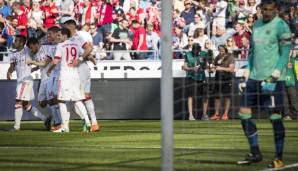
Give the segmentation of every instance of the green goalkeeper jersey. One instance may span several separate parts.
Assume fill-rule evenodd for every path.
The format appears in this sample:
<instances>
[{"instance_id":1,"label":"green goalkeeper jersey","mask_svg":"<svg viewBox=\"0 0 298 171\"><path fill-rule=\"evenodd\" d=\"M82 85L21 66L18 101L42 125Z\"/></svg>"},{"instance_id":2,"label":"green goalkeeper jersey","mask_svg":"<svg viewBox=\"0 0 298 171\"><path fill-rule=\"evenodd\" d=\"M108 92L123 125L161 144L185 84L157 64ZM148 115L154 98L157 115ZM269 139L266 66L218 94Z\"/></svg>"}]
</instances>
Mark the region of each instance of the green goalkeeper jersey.
<instances>
[{"instance_id":1,"label":"green goalkeeper jersey","mask_svg":"<svg viewBox=\"0 0 298 171\"><path fill-rule=\"evenodd\" d=\"M275 17L269 23L264 23L262 19L256 21L253 26L253 30L252 37L250 44L251 44L249 52L248 61L248 68L250 71L250 78L256 80L264 80L271 76L271 75L275 69L281 71L281 75L278 80L285 80L286 71L286 67L291 46L291 33L289 28L287 24L279 17Z\"/></svg>"}]
</instances>

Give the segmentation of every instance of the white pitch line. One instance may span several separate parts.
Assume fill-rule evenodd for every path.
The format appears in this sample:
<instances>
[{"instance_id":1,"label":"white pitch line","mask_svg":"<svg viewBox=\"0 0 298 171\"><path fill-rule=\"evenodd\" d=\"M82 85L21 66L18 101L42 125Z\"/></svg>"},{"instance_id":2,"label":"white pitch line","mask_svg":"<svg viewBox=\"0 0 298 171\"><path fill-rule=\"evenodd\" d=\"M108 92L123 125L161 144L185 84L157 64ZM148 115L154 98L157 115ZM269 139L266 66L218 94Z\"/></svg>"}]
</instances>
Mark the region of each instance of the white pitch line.
<instances>
[{"instance_id":1,"label":"white pitch line","mask_svg":"<svg viewBox=\"0 0 298 171\"><path fill-rule=\"evenodd\" d=\"M129 146L105 146L99 145L101 146L72 146L66 147L48 146L0 146L0 149L77 149L78 147L81 148L90 148L105 149L109 148L110 149L159 149L162 147L158 146L153 146L149 147L141 146L137 146L133 147ZM175 147L175 149L179 149L198 150L216 149L223 149L227 150L229 149L233 149L235 148L225 147L226 148L220 147L200 147L202 148L194 147Z\"/></svg>"},{"instance_id":2,"label":"white pitch line","mask_svg":"<svg viewBox=\"0 0 298 171\"><path fill-rule=\"evenodd\" d=\"M285 170L286 169L298 167L298 163L294 163L294 164L287 165L282 168L278 169L271 168L269 169L270 168L266 169L260 171L274 171Z\"/></svg>"}]
</instances>

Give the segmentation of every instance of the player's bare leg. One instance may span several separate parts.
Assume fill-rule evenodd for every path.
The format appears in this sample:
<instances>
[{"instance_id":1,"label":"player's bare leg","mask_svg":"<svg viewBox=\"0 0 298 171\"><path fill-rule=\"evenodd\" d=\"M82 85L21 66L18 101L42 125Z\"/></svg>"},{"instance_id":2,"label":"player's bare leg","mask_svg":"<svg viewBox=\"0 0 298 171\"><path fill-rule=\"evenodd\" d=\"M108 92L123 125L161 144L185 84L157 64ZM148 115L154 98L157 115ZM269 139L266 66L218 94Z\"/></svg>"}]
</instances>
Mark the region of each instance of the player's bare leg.
<instances>
[{"instance_id":1,"label":"player's bare leg","mask_svg":"<svg viewBox=\"0 0 298 171\"><path fill-rule=\"evenodd\" d=\"M188 97L188 108L189 116L188 120L195 120L193 113L193 98L192 97Z\"/></svg>"}]
</instances>

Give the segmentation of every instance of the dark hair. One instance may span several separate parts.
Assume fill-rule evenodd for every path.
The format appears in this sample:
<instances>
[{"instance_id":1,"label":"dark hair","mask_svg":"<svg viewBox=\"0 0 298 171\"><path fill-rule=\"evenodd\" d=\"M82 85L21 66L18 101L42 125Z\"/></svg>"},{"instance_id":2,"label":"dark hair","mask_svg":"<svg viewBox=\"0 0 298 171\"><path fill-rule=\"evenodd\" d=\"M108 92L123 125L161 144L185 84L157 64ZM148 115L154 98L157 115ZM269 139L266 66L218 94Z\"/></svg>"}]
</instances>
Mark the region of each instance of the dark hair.
<instances>
[{"instance_id":1,"label":"dark hair","mask_svg":"<svg viewBox=\"0 0 298 171\"><path fill-rule=\"evenodd\" d=\"M274 4L275 6L276 7L277 7L277 3L276 0L262 0L260 4L262 6L266 4Z\"/></svg>"},{"instance_id":2,"label":"dark hair","mask_svg":"<svg viewBox=\"0 0 298 171\"><path fill-rule=\"evenodd\" d=\"M218 51L220 48L224 48L225 49L225 53L228 53L228 50L226 45L219 45L218 47Z\"/></svg>"},{"instance_id":3,"label":"dark hair","mask_svg":"<svg viewBox=\"0 0 298 171\"><path fill-rule=\"evenodd\" d=\"M20 41L21 41L23 45L25 45L27 40L25 36L21 35L17 35L14 37L20 39Z\"/></svg>"},{"instance_id":4,"label":"dark hair","mask_svg":"<svg viewBox=\"0 0 298 171\"><path fill-rule=\"evenodd\" d=\"M63 26L60 30L61 34L63 35L67 35L68 39L69 38L71 37L71 33L70 30L64 27Z\"/></svg>"},{"instance_id":5,"label":"dark hair","mask_svg":"<svg viewBox=\"0 0 298 171\"><path fill-rule=\"evenodd\" d=\"M132 20L132 26L134 24L138 24L138 21L136 20Z\"/></svg>"},{"instance_id":6,"label":"dark hair","mask_svg":"<svg viewBox=\"0 0 298 171\"><path fill-rule=\"evenodd\" d=\"M34 45L39 44L39 40L37 38L33 37L32 37L28 39L27 43L27 47L31 46L29 45Z\"/></svg>"},{"instance_id":7,"label":"dark hair","mask_svg":"<svg viewBox=\"0 0 298 171\"><path fill-rule=\"evenodd\" d=\"M60 27L56 26L53 26L47 29L49 30L46 31L51 32L55 32L56 33L60 31Z\"/></svg>"}]
</instances>

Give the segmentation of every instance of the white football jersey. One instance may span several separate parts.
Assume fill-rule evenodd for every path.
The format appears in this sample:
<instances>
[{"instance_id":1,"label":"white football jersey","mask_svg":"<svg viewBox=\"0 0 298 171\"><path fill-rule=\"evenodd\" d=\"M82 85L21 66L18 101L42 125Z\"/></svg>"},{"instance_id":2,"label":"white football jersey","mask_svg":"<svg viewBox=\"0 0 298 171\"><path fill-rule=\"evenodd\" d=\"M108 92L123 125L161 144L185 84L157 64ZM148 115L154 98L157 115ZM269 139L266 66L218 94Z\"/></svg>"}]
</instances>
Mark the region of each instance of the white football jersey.
<instances>
[{"instance_id":1,"label":"white football jersey","mask_svg":"<svg viewBox=\"0 0 298 171\"><path fill-rule=\"evenodd\" d=\"M88 41L87 39L83 37L77 32L74 36L72 36L69 40L79 44L82 49L86 43L87 45Z\"/></svg>"},{"instance_id":2,"label":"white football jersey","mask_svg":"<svg viewBox=\"0 0 298 171\"><path fill-rule=\"evenodd\" d=\"M50 56L54 56L52 51L50 50L52 50L51 45L42 45L39 50L34 56L34 60L35 60L39 62L45 61L48 60L52 60L52 57ZM46 65L48 66L40 67L41 79L41 80L45 80L48 79L47 73L47 69L48 70L50 65Z\"/></svg>"},{"instance_id":3,"label":"white football jersey","mask_svg":"<svg viewBox=\"0 0 298 171\"><path fill-rule=\"evenodd\" d=\"M82 50L81 45L77 42L69 40L64 41L66 42L60 43L58 44L56 50L55 55L55 59L61 59L60 65L60 79L64 79L65 78L69 79L74 77L78 77L78 68L76 67L72 67L68 66L73 60L77 60L81 54Z\"/></svg>"},{"instance_id":4,"label":"white football jersey","mask_svg":"<svg viewBox=\"0 0 298 171\"><path fill-rule=\"evenodd\" d=\"M10 63L13 63L15 66L14 70L15 69L17 76L17 82L21 82L25 80L33 80L33 78L31 75L31 68L26 62L28 59L31 60L29 53L29 49L26 47L24 47L24 49L20 51L9 53Z\"/></svg>"}]
</instances>

